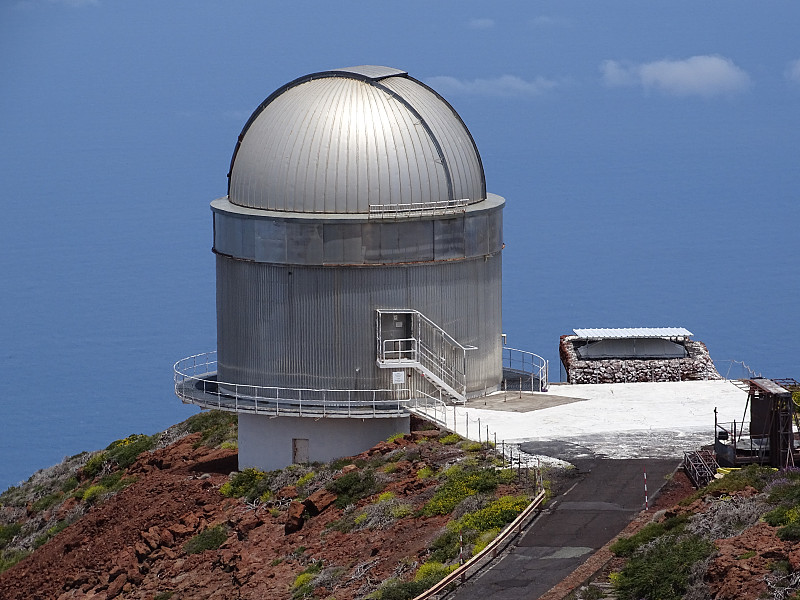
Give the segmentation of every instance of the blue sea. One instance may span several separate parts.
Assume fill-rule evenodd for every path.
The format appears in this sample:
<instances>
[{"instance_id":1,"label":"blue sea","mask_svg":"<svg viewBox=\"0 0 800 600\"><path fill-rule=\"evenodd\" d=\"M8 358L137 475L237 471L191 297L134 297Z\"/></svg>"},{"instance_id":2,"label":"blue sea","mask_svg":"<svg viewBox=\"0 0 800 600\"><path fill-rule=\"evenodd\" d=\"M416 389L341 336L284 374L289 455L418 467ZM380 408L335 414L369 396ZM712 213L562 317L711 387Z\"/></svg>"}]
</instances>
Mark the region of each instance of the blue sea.
<instances>
[{"instance_id":1,"label":"blue sea","mask_svg":"<svg viewBox=\"0 0 800 600\"><path fill-rule=\"evenodd\" d=\"M796 129L783 127L778 118L756 128L730 114L723 119L709 106L659 128L658 135L624 117L626 106L598 107L543 102L532 116L523 105L504 105L487 117L487 99L454 102L480 147L490 191L506 197L503 320L509 346L533 351L550 360L552 379L558 379L558 337L580 327L685 326L707 345L721 372L737 378L747 373L738 361L767 376L800 378L798 327L800 244L798 240L800 174L796 168ZM228 115L201 105L195 112L153 111L129 104L73 122L42 112L45 123L24 132L26 142L2 152L3 216L2 291L0 305L3 392L0 397L0 490L71 454L99 448L132 433L155 433L195 413L172 394L172 364L181 357L215 349L215 293L209 201L224 194L230 155L247 114ZM137 125L120 127L120 112ZM254 106L262 99L254 97L240 103Z\"/></svg>"}]
</instances>

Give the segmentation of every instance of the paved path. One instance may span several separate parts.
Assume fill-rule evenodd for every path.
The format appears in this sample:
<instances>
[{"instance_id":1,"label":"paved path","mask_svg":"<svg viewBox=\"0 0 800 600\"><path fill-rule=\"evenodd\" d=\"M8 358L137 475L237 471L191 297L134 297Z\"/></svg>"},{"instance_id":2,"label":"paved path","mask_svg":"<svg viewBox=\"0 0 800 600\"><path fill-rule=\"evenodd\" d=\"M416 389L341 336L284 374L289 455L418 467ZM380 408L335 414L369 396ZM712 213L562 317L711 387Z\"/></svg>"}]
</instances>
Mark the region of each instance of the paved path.
<instances>
[{"instance_id":1,"label":"paved path","mask_svg":"<svg viewBox=\"0 0 800 600\"><path fill-rule=\"evenodd\" d=\"M582 475L565 493L554 499L518 542L492 566L456 590L450 598L457 600L534 600L558 583L584 562L589 556L621 531L644 506L643 469L647 469L649 494L651 499L665 482L665 476L673 472L678 465L678 459L648 459L610 460L590 458L573 460ZM529 452L536 451L534 447L523 448Z\"/></svg>"}]
</instances>

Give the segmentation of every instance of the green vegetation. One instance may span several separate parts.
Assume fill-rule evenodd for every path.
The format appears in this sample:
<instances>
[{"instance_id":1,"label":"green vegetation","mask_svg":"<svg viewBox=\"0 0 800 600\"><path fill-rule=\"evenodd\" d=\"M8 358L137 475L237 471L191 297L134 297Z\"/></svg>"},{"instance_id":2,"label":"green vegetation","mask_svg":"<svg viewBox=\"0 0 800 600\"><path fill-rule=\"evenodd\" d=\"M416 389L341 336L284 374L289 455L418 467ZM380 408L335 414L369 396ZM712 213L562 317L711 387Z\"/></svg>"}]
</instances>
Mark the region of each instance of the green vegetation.
<instances>
[{"instance_id":1,"label":"green vegetation","mask_svg":"<svg viewBox=\"0 0 800 600\"><path fill-rule=\"evenodd\" d=\"M223 484L220 488L220 492L223 496L235 498L240 498L242 497L251 502L264 495L271 492L270 487L272 478L270 474L254 468L248 468L233 475L229 481Z\"/></svg>"},{"instance_id":2,"label":"green vegetation","mask_svg":"<svg viewBox=\"0 0 800 600\"><path fill-rule=\"evenodd\" d=\"M216 447L226 442L236 442L238 429L238 418L236 413L214 410L203 411L187 419L186 423L189 433L202 433L201 437L197 445L203 445L211 447Z\"/></svg>"},{"instance_id":3,"label":"green vegetation","mask_svg":"<svg viewBox=\"0 0 800 600\"><path fill-rule=\"evenodd\" d=\"M16 550L11 552L7 552L0 554L0 573L1 573L10 568L30 554L31 554L31 550Z\"/></svg>"},{"instance_id":4,"label":"green vegetation","mask_svg":"<svg viewBox=\"0 0 800 600\"><path fill-rule=\"evenodd\" d=\"M756 465L750 465L738 470L733 471L720 479L716 479L690 496L683 500L680 504L687 505L700 498L709 494L719 495L720 494L729 494L743 490L747 487L752 487L761 492L775 474L775 470L771 468L767 468Z\"/></svg>"},{"instance_id":5,"label":"green vegetation","mask_svg":"<svg viewBox=\"0 0 800 600\"><path fill-rule=\"evenodd\" d=\"M696 535L680 535L670 534L658 538L633 555L619 573L614 584L619 600L637 600L642 599L665 600L680 600L687 590L691 568L697 562L710 556L714 549L713 544Z\"/></svg>"},{"instance_id":6,"label":"green vegetation","mask_svg":"<svg viewBox=\"0 0 800 600\"><path fill-rule=\"evenodd\" d=\"M305 570L298 575L292 585L292 596L293 600L298 600L312 596L315 587L314 582L317 575L322 569L323 564L322 561L313 561Z\"/></svg>"},{"instance_id":7,"label":"green vegetation","mask_svg":"<svg viewBox=\"0 0 800 600\"><path fill-rule=\"evenodd\" d=\"M400 432L399 432L390 436L386 441L389 443L391 443L399 439L400 439L404 438L405 434Z\"/></svg>"},{"instance_id":8,"label":"green vegetation","mask_svg":"<svg viewBox=\"0 0 800 600\"><path fill-rule=\"evenodd\" d=\"M610 548L615 555L623 557L631 557L642 546L668 533L679 533L683 531L688 519L688 515L679 515L681 516L672 517L660 523L650 523L632 536L627 538L622 537L612 544Z\"/></svg>"},{"instance_id":9,"label":"green vegetation","mask_svg":"<svg viewBox=\"0 0 800 600\"><path fill-rule=\"evenodd\" d=\"M193 554L200 553L206 550L217 550L227 538L227 531L223 525L218 525L209 528L189 539L183 546L184 551L188 554Z\"/></svg>"},{"instance_id":10,"label":"green vegetation","mask_svg":"<svg viewBox=\"0 0 800 600\"><path fill-rule=\"evenodd\" d=\"M422 513L427 516L450 514L456 506L468 496L480 493L489 493L495 491L501 476L492 468L465 468L454 466L443 474L445 481L437 490L434 496L422 509Z\"/></svg>"},{"instance_id":11,"label":"green vegetation","mask_svg":"<svg viewBox=\"0 0 800 600\"><path fill-rule=\"evenodd\" d=\"M13 523L8 525L0 525L0 550L1 550L10 543L13 538L20 533L22 526L20 523Z\"/></svg>"},{"instance_id":12,"label":"green vegetation","mask_svg":"<svg viewBox=\"0 0 800 600\"><path fill-rule=\"evenodd\" d=\"M431 467L427 466L421 468L417 473L417 478L422 479L429 479L435 475L435 471Z\"/></svg>"},{"instance_id":13,"label":"green vegetation","mask_svg":"<svg viewBox=\"0 0 800 600\"><path fill-rule=\"evenodd\" d=\"M477 532L482 532L501 527L515 519L529 504L529 500L523 496L503 496L490 504L486 507L475 512L466 514L451 526L464 530L473 530Z\"/></svg>"},{"instance_id":14,"label":"green vegetation","mask_svg":"<svg viewBox=\"0 0 800 600\"><path fill-rule=\"evenodd\" d=\"M114 462L119 469L125 469L134 463L141 453L152 449L156 445L158 435L150 436L142 434L133 434L125 438L113 442L106 448L105 453L108 459Z\"/></svg>"},{"instance_id":15,"label":"green vegetation","mask_svg":"<svg viewBox=\"0 0 800 600\"><path fill-rule=\"evenodd\" d=\"M447 566L437 561L430 561L423 564L418 570L413 581L402 581L395 579L387 580L370 598L377 600L409 600L414 598L437 583L455 569L458 565Z\"/></svg>"},{"instance_id":16,"label":"green vegetation","mask_svg":"<svg viewBox=\"0 0 800 600\"><path fill-rule=\"evenodd\" d=\"M455 444L461 441L463 439L457 434L453 433L440 438L439 439L440 444L449 445Z\"/></svg>"},{"instance_id":17,"label":"green vegetation","mask_svg":"<svg viewBox=\"0 0 800 600\"><path fill-rule=\"evenodd\" d=\"M338 495L338 497L335 503L338 508L343 508L379 491L380 488L372 469L365 469L361 471L352 471L343 475L337 479L331 481L325 486L328 490Z\"/></svg>"}]
</instances>

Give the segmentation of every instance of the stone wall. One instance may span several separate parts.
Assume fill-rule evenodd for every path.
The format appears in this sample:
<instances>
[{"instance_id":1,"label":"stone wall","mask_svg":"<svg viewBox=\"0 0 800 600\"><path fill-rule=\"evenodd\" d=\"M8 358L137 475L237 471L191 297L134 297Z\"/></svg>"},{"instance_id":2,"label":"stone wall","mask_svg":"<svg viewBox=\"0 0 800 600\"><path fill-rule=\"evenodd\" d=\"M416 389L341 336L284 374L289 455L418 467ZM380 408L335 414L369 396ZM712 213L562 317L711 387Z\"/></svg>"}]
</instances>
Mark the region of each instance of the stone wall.
<instances>
[{"instance_id":1,"label":"stone wall","mask_svg":"<svg viewBox=\"0 0 800 600\"><path fill-rule=\"evenodd\" d=\"M610 383L697 380L718 380L723 378L717 371L704 343L694 340L687 340L684 344L689 356L679 359L619 359L581 360L577 355L575 348L577 336L564 334L561 338L559 350L561 361L565 368L568 382L576 384L587 383Z\"/></svg>"}]
</instances>

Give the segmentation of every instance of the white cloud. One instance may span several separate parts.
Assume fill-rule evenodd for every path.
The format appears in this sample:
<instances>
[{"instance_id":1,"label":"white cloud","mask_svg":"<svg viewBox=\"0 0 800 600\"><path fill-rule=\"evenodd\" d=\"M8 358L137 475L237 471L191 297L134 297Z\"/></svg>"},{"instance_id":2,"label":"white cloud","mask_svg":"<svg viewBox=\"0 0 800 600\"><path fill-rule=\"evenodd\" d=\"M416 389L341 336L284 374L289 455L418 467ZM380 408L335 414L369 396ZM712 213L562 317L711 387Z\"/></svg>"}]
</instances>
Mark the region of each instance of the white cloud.
<instances>
[{"instance_id":1,"label":"white cloud","mask_svg":"<svg viewBox=\"0 0 800 600\"><path fill-rule=\"evenodd\" d=\"M800 84L800 59L798 59L790 62L785 72L786 79L792 82Z\"/></svg>"},{"instance_id":2,"label":"white cloud","mask_svg":"<svg viewBox=\"0 0 800 600\"><path fill-rule=\"evenodd\" d=\"M695 96L709 97L745 91L751 84L749 75L729 59L718 55L699 55L683 60L663 60L638 64L607 60L600 64L600 68L605 84L609 87L639 85L648 91L653 89L669 95L680 96Z\"/></svg>"},{"instance_id":3,"label":"white cloud","mask_svg":"<svg viewBox=\"0 0 800 600\"><path fill-rule=\"evenodd\" d=\"M493 79L460 80L450 76L438 76L429 78L424 81L438 92L445 96L450 94L458 95L503 96L507 97L522 96L538 96L556 87L558 82L541 77L528 81L516 76L504 75Z\"/></svg>"},{"instance_id":4,"label":"white cloud","mask_svg":"<svg viewBox=\"0 0 800 600\"><path fill-rule=\"evenodd\" d=\"M488 18L474 18L469 21L468 26L471 29L492 29L495 25L495 20Z\"/></svg>"}]
</instances>

